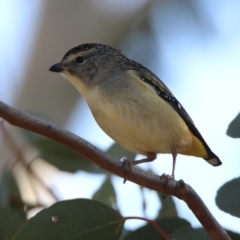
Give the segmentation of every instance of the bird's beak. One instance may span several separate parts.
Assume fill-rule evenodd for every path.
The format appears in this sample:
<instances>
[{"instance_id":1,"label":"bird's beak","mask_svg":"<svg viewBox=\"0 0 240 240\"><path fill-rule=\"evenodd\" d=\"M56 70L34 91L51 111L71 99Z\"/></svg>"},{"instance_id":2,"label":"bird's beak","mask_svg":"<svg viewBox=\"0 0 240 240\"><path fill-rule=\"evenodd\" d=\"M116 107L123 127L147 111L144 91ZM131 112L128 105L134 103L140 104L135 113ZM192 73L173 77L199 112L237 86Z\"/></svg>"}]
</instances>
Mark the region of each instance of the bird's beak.
<instances>
[{"instance_id":1,"label":"bird's beak","mask_svg":"<svg viewBox=\"0 0 240 240\"><path fill-rule=\"evenodd\" d=\"M61 71L65 70L69 68L63 66L62 63L58 63L53 65L49 68L49 71L56 72L63 72Z\"/></svg>"}]
</instances>

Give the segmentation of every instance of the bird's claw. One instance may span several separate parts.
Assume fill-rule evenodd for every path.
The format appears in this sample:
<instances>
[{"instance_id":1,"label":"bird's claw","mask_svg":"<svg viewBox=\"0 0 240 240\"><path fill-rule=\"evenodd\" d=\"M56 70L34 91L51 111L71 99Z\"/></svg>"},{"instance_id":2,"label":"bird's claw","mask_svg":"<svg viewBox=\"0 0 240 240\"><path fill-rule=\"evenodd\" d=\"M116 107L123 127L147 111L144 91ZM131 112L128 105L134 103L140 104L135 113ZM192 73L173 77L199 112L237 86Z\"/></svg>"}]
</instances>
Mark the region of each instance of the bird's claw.
<instances>
[{"instance_id":1,"label":"bird's claw","mask_svg":"<svg viewBox=\"0 0 240 240\"><path fill-rule=\"evenodd\" d=\"M124 168L125 175L129 172L131 172L131 168L132 164L130 160L129 162L129 160L125 158L124 160L123 158L122 165L123 170ZM127 180L127 179L124 178L123 183L125 184Z\"/></svg>"},{"instance_id":2,"label":"bird's claw","mask_svg":"<svg viewBox=\"0 0 240 240\"><path fill-rule=\"evenodd\" d=\"M165 174L163 174L160 176L160 180L164 180L165 182L164 187L166 190L168 183L168 182L170 179L174 179L174 176L167 174L163 173ZM163 193L163 198L164 200L167 196L167 194Z\"/></svg>"}]
</instances>

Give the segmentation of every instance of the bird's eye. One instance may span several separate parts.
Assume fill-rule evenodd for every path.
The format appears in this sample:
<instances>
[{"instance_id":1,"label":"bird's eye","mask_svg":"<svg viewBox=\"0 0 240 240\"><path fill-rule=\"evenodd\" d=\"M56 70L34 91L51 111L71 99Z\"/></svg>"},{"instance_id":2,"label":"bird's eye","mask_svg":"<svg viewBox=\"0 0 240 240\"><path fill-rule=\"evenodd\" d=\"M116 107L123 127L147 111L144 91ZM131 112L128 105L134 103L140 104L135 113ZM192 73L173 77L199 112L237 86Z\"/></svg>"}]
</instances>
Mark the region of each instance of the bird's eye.
<instances>
[{"instance_id":1,"label":"bird's eye","mask_svg":"<svg viewBox=\"0 0 240 240\"><path fill-rule=\"evenodd\" d=\"M79 56L74 60L78 63L83 63L84 62L84 58L80 56Z\"/></svg>"}]
</instances>

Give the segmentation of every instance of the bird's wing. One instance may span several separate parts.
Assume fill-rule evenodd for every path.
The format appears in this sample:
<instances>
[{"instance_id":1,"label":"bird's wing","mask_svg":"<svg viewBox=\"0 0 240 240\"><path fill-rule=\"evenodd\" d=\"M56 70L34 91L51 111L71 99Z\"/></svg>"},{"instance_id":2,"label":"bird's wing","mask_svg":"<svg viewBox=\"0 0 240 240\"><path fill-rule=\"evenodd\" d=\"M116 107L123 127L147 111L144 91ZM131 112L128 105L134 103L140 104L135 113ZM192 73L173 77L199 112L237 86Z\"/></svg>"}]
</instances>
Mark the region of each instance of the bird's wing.
<instances>
[{"instance_id":1,"label":"bird's wing","mask_svg":"<svg viewBox=\"0 0 240 240\"><path fill-rule=\"evenodd\" d=\"M216 156L211 150L196 127L195 127L194 123L186 111L180 103L174 96L164 83L160 80L157 76L147 69L143 68L136 70L135 72L139 77L142 81L148 84L155 90L156 94L168 103L180 116L184 121L193 134L201 141L209 155L209 158L216 157Z\"/></svg>"}]
</instances>

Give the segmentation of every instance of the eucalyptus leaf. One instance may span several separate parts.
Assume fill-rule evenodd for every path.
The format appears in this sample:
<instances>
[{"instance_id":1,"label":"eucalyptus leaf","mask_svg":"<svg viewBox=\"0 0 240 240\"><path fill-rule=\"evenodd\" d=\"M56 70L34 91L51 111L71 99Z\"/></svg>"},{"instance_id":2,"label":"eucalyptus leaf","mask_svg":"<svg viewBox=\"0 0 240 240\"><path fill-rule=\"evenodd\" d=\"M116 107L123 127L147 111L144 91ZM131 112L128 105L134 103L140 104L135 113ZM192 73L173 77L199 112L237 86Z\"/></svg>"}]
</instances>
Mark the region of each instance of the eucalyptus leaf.
<instances>
[{"instance_id":1,"label":"eucalyptus leaf","mask_svg":"<svg viewBox=\"0 0 240 240\"><path fill-rule=\"evenodd\" d=\"M126 237L121 240L144 240L148 239L155 240L164 240L163 236L161 236L159 232L151 225L150 224L146 224L146 225L135 230L125 236ZM189 222L184 219L178 218L166 218L164 219L159 219L155 221L164 232L169 235L179 229L186 228L191 226ZM187 239L191 239L189 238L184 238Z\"/></svg>"},{"instance_id":2,"label":"eucalyptus leaf","mask_svg":"<svg viewBox=\"0 0 240 240\"><path fill-rule=\"evenodd\" d=\"M212 240L211 236L202 228L196 229L190 228L186 228L188 229L181 229L177 231L170 235L170 239L173 240L184 240L188 239L201 240Z\"/></svg>"},{"instance_id":3,"label":"eucalyptus leaf","mask_svg":"<svg viewBox=\"0 0 240 240\"><path fill-rule=\"evenodd\" d=\"M23 209L17 208L1 208L0 206L0 239L3 240L7 240L12 239L12 238L17 231L26 221L26 215Z\"/></svg>"},{"instance_id":4,"label":"eucalyptus leaf","mask_svg":"<svg viewBox=\"0 0 240 240\"><path fill-rule=\"evenodd\" d=\"M103 204L97 201L85 199L76 199L72 200L68 200L56 203L50 207L41 211L35 216L26 222L12 240L24 240L22 239L33 240L37 239L40 240L53 239L64 240L68 239L75 240L81 239L88 240L104 240L109 239L114 240L118 240L121 234L121 233L125 219L117 212Z\"/></svg>"},{"instance_id":5,"label":"eucalyptus leaf","mask_svg":"<svg viewBox=\"0 0 240 240\"><path fill-rule=\"evenodd\" d=\"M67 147L59 143L48 138L43 137L39 135L28 131L24 131L25 136L26 136L33 145L39 150L40 154L40 156L53 165L57 167L62 170L70 172L75 172L78 170L82 170L91 173L95 173L101 174L106 173L106 171L102 169L95 164L91 161L85 158L78 153Z\"/></svg>"},{"instance_id":6,"label":"eucalyptus leaf","mask_svg":"<svg viewBox=\"0 0 240 240\"><path fill-rule=\"evenodd\" d=\"M216 198L216 203L219 208L224 211L230 214L239 218L240 218L240 178L236 178L226 183L218 190Z\"/></svg>"},{"instance_id":7,"label":"eucalyptus leaf","mask_svg":"<svg viewBox=\"0 0 240 240\"><path fill-rule=\"evenodd\" d=\"M144 192L145 187L144 187L140 185L138 186L141 194L141 201L142 209L145 216L146 214L146 212L147 204Z\"/></svg>"},{"instance_id":8,"label":"eucalyptus leaf","mask_svg":"<svg viewBox=\"0 0 240 240\"><path fill-rule=\"evenodd\" d=\"M92 198L92 199L97 200L105 204L110 207L114 208L115 210L119 209L117 208L117 204L116 193L110 177L108 175L105 180L98 190L95 192Z\"/></svg>"},{"instance_id":9,"label":"eucalyptus leaf","mask_svg":"<svg viewBox=\"0 0 240 240\"><path fill-rule=\"evenodd\" d=\"M227 230L228 235L230 236L231 240L240 240L240 235L231 231Z\"/></svg>"},{"instance_id":10,"label":"eucalyptus leaf","mask_svg":"<svg viewBox=\"0 0 240 240\"><path fill-rule=\"evenodd\" d=\"M8 168L4 167L6 168L2 169L1 177L0 182L0 203L2 207L8 207L9 205L9 200L10 190L9 183L11 172Z\"/></svg>"},{"instance_id":11,"label":"eucalyptus leaf","mask_svg":"<svg viewBox=\"0 0 240 240\"><path fill-rule=\"evenodd\" d=\"M227 131L227 135L233 138L240 138L240 112L232 121L229 125Z\"/></svg>"},{"instance_id":12,"label":"eucalyptus leaf","mask_svg":"<svg viewBox=\"0 0 240 240\"><path fill-rule=\"evenodd\" d=\"M168 218L174 218L178 216L177 210L175 204L175 203L172 196L168 196L165 198L163 198L163 194L159 192L158 191L158 195L162 205L157 218L161 219Z\"/></svg>"},{"instance_id":13,"label":"eucalyptus leaf","mask_svg":"<svg viewBox=\"0 0 240 240\"><path fill-rule=\"evenodd\" d=\"M136 153L134 153L128 150L116 143L115 143L107 150L107 154L111 155L111 156L120 160L122 157L123 159L123 157L128 159L129 160L134 160L136 156Z\"/></svg>"},{"instance_id":14,"label":"eucalyptus leaf","mask_svg":"<svg viewBox=\"0 0 240 240\"><path fill-rule=\"evenodd\" d=\"M76 152L69 148L56 142L46 138L43 138L37 142L35 146L41 151L41 156L46 160L55 166L56 166L60 169L65 171L74 172L80 169L81 170L91 173L104 173L106 172L91 161L85 158Z\"/></svg>"},{"instance_id":15,"label":"eucalyptus leaf","mask_svg":"<svg viewBox=\"0 0 240 240\"><path fill-rule=\"evenodd\" d=\"M11 169L10 169L7 167L1 170L3 171L1 176L0 183L0 203L1 207L7 208L8 207L14 205L14 204L15 203L10 200L14 198L17 199L21 199L20 193L15 181L15 180L12 175Z\"/></svg>"}]
</instances>

